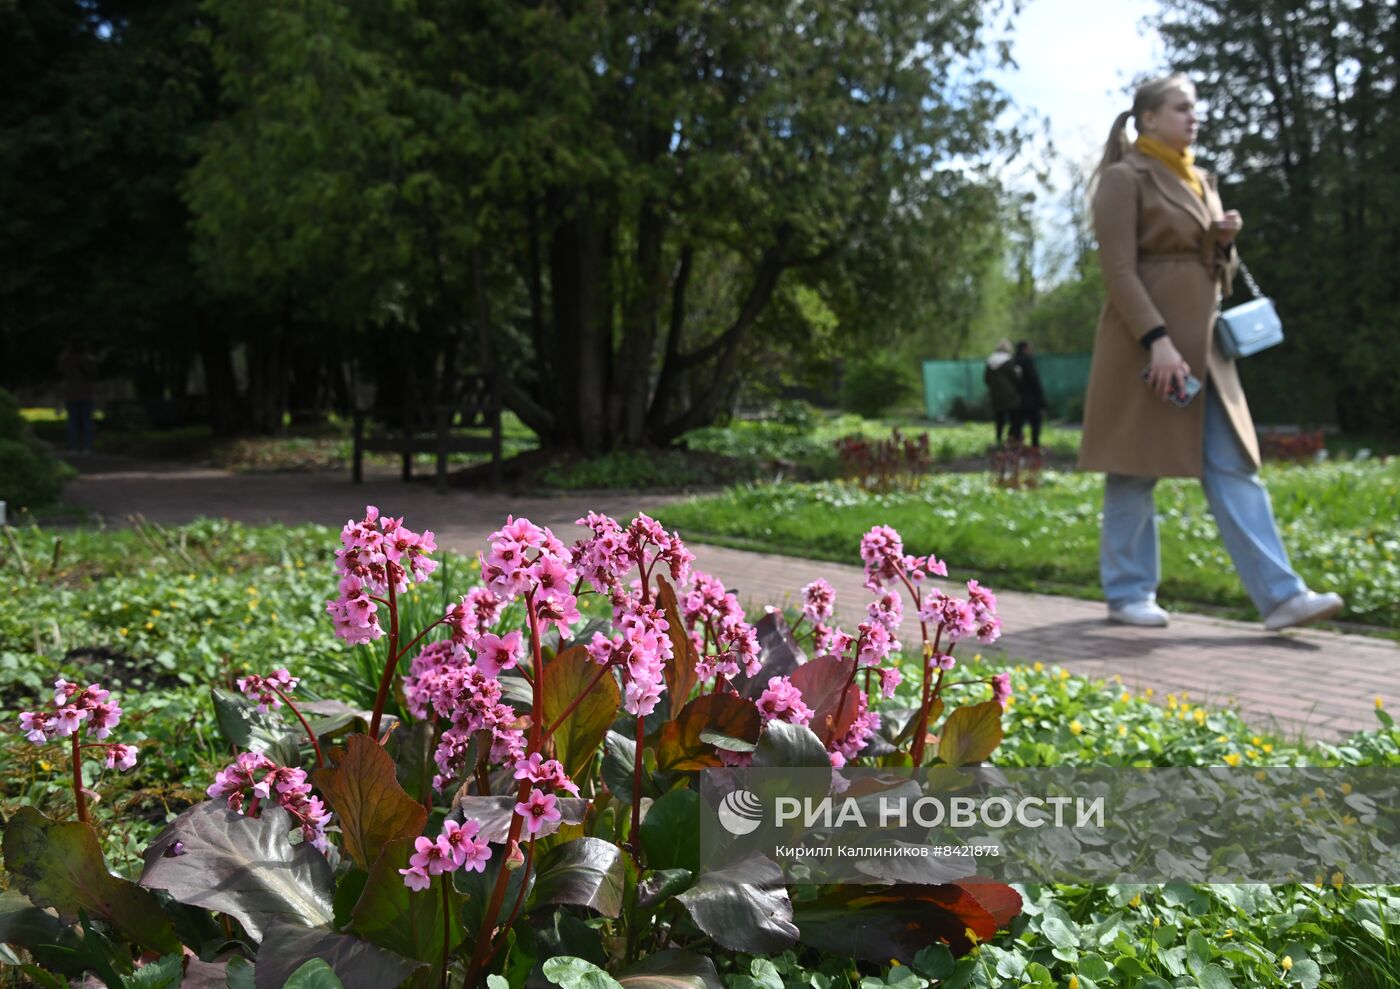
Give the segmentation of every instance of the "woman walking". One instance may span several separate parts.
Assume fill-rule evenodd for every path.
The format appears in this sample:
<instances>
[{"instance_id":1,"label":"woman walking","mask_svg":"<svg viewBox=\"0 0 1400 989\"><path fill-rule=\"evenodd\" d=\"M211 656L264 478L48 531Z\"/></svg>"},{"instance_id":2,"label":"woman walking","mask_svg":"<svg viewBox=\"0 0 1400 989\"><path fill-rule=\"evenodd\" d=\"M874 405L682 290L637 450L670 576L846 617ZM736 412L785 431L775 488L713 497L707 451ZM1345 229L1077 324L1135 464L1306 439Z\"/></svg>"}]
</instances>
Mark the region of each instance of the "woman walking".
<instances>
[{"instance_id":1,"label":"woman walking","mask_svg":"<svg viewBox=\"0 0 1400 989\"><path fill-rule=\"evenodd\" d=\"M1194 166L1190 149L1197 131L1194 85L1178 74L1139 86L1131 109L1117 116L1094 178L1093 215L1107 295L1098 325L1085 408L1079 467L1106 473L1100 569L1110 620L1140 626L1167 626L1168 615L1155 602L1160 566L1153 488L1159 476L1199 477L1235 569L1270 631L1330 618L1344 607L1339 595L1312 593L1291 567L1275 523L1268 494L1257 477L1260 459L1254 427L1235 366L1213 343L1220 293L1227 293L1237 262L1234 241L1243 224L1237 211L1223 211L1213 176ZM1138 138L1130 145L1124 131L1132 117Z\"/></svg>"}]
</instances>

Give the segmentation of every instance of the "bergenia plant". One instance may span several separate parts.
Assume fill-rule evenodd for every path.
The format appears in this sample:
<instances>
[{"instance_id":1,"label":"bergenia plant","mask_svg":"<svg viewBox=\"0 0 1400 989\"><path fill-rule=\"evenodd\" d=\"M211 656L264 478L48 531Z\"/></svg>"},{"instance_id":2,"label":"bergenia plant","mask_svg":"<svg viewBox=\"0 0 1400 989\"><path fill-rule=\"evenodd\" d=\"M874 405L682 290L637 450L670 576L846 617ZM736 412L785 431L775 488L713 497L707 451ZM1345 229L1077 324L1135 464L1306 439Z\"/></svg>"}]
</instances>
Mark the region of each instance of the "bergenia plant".
<instances>
[{"instance_id":1,"label":"bergenia plant","mask_svg":"<svg viewBox=\"0 0 1400 989\"><path fill-rule=\"evenodd\" d=\"M302 766L294 744L238 752L207 788L210 800L181 813L148 850L141 882L181 903L221 913L223 930L258 944L257 985L281 985L307 957L330 958L345 987L482 985L492 973L528 971L538 929L565 930L541 911L586 910L602 918L611 933L588 933L620 977L633 966L718 984L712 961L689 948L706 938L722 949L763 954L801 941L820 950L830 930L815 922L807 931L778 871L697 874L694 853L665 824L696 814L699 770L749 764L762 749L769 766L784 737L823 749L833 768L897 748L907 764L924 765L930 728L950 687L986 690L1004 707L1010 696L1009 676L952 682L953 651L964 638L993 642L1001 631L994 596L972 580L963 599L930 586L947 568L933 556L906 556L898 532L875 526L860 542L871 601L849 631L838 625L834 589L822 580L802 588L802 616L791 629L773 608L751 622L737 596L715 577L692 570L694 558L678 535L643 514L626 524L589 512L573 545L526 519L508 518L479 555L481 584L454 596L423 628L405 629L405 595L437 570L435 538L371 507L344 526L335 556L336 592L324 606L337 636L374 654L374 707L358 716L363 733L321 735L296 698L300 678L286 667L253 669L237 679L246 715L272 725L294 716L310 744L316 767ZM935 895L900 886L896 910L918 938L869 948L910 961L919 941L966 950L1010 921L1021 901L1007 886L944 884ZM96 686L83 691L60 680L54 710L24 713L23 729L39 742L75 734L82 724L102 740L121 713ZM905 690L900 631L916 615L923 640L915 709L899 732L882 725L881 704ZM609 627L581 634L580 599L597 595ZM144 946L167 946L177 926L163 919L159 930L131 933ZM123 746L105 742L112 765L135 759ZM1001 738L997 727L970 758L985 758ZM20 829L38 835L47 824L26 818ZM643 956L665 951L667 970ZM736 916L769 918L764 924L735 923Z\"/></svg>"},{"instance_id":2,"label":"bergenia plant","mask_svg":"<svg viewBox=\"0 0 1400 989\"><path fill-rule=\"evenodd\" d=\"M124 771L135 767L138 751L134 745L106 741L120 721L122 710L107 690L94 683L84 688L60 678L55 681L51 708L20 712L20 727L27 739L35 744L44 744L67 737L71 748L72 784L77 820L89 822L88 793L82 776L82 752L99 750L107 767ZM84 736L96 740L83 742Z\"/></svg>"}]
</instances>

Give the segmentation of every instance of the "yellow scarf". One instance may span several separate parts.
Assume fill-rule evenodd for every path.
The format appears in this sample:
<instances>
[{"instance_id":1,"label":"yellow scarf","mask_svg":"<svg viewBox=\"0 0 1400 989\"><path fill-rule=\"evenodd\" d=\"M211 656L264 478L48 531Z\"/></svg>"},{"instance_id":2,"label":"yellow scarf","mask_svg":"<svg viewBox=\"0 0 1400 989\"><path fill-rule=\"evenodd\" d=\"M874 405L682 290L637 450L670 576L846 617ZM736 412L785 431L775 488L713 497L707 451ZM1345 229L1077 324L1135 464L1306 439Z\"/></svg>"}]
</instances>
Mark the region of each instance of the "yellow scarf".
<instances>
[{"instance_id":1,"label":"yellow scarf","mask_svg":"<svg viewBox=\"0 0 1400 989\"><path fill-rule=\"evenodd\" d=\"M1175 174L1179 177L1200 197L1204 200L1205 192L1202 182L1193 169L1194 155L1189 149L1181 152L1154 138L1144 135L1137 137L1134 146L1138 151L1163 163Z\"/></svg>"}]
</instances>

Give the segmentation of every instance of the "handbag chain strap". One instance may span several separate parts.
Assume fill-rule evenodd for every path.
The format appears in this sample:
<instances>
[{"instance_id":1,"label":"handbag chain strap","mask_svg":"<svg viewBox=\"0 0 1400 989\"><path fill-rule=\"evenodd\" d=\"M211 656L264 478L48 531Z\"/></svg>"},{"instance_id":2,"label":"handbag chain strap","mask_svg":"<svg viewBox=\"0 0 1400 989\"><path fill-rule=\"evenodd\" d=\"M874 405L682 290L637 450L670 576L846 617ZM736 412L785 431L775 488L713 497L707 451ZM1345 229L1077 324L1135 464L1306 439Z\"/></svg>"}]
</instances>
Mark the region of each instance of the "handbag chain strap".
<instances>
[{"instance_id":1,"label":"handbag chain strap","mask_svg":"<svg viewBox=\"0 0 1400 989\"><path fill-rule=\"evenodd\" d=\"M1263 298L1264 294L1250 272L1244 261L1241 258L1238 264L1238 270L1243 276L1247 286L1254 298Z\"/></svg>"}]
</instances>

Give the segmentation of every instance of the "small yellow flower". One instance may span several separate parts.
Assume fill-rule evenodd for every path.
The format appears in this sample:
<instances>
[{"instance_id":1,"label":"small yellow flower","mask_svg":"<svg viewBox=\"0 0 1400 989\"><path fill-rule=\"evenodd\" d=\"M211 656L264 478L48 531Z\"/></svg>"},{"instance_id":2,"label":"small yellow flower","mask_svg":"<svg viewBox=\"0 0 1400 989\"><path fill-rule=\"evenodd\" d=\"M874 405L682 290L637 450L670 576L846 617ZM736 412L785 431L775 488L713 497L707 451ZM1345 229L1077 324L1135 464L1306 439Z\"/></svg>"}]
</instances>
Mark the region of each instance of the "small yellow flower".
<instances>
[{"instance_id":1,"label":"small yellow flower","mask_svg":"<svg viewBox=\"0 0 1400 989\"><path fill-rule=\"evenodd\" d=\"M1131 700L1131 696L1130 691L1124 690L1120 697L1120 701L1125 704Z\"/></svg>"},{"instance_id":2,"label":"small yellow flower","mask_svg":"<svg viewBox=\"0 0 1400 989\"><path fill-rule=\"evenodd\" d=\"M1226 938L1232 937L1234 932L1232 928L1227 928L1222 935Z\"/></svg>"},{"instance_id":3,"label":"small yellow flower","mask_svg":"<svg viewBox=\"0 0 1400 989\"><path fill-rule=\"evenodd\" d=\"M1253 760L1257 759L1259 755L1258 751L1252 748L1247 749L1245 754L1247 759Z\"/></svg>"},{"instance_id":4,"label":"small yellow flower","mask_svg":"<svg viewBox=\"0 0 1400 989\"><path fill-rule=\"evenodd\" d=\"M1122 677L1118 674L1114 674L1112 678L1113 682L1121 685L1122 681Z\"/></svg>"},{"instance_id":5,"label":"small yellow flower","mask_svg":"<svg viewBox=\"0 0 1400 989\"><path fill-rule=\"evenodd\" d=\"M1151 687L1144 688L1143 695L1144 697L1150 699L1155 696L1155 689Z\"/></svg>"},{"instance_id":6,"label":"small yellow flower","mask_svg":"<svg viewBox=\"0 0 1400 989\"><path fill-rule=\"evenodd\" d=\"M1070 679L1071 675L1070 671L1062 668L1059 672L1059 680L1064 681Z\"/></svg>"},{"instance_id":7,"label":"small yellow flower","mask_svg":"<svg viewBox=\"0 0 1400 989\"><path fill-rule=\"evenodd\" d=\"M1344 796L1349 795L1353 792L1353 788L1352 784L1343 782L1340 788L1341 792Z\"/></svg>"},{"instance_id":8,"label":"small yellow flower","mask_svg":"<svg viewBox=\"0 0 1400 989\"><path fill-rule=\"evenodd\" d=\"M1280 961L1281 968L1286 972L1291 971L1294 965L1291 956L1284 955Z\"/></svg>"},{"instance_id":9,"label":"small yellow flower","mask_svg":"<svg viewBox=\"0 0 1400 989\"><path fill-rule=\"evenodd\" d=\"M1129 908L1138 909L1141 905L1141 894L1135 894L1133 898L1128 903Z\"/></svg>"},{"instance_id":10,"label":"small yellow flower","mask_svg":"<svg viewBox=\"0 0 1400 989\"><path fill-rule=\"evenodd\" d=\"M970 928L965 928L965 938L971 943L975 945L979 943L980 939L974 930Z\"/></svg>"},{"instance_id":11,"label":"small yellow flower","mask_svg":"<svg viewBox=\"0 0 1400 989\"><path fill-rule=\"evenodd\" d=\"M1256 735L1251 738L1251 744L1258 746L1262 744L1262 738Z\"/></svg>"},{"instance_id":12,"label":"small yellow flower","mask_svg":"<svg viewBox=\"0 0 1400 989\"><path fill-rule=\"evenodd\" d=\"M1261 746L1263 752L1267 754L1271 754L1274 750L1273 744L1267 743Z\"/></svg>"},{"instance_id":13,"label":"small yellow flower","mask_svg":"<svg viewBox=\"0 0 1400 989\"><path fill-rule=\"evenodd\" d=\"M1029 695L1028 702L1033 705L1038 702L1038 694L1033 693Z\"/></svg>"},{"instance_id":14,"label":"small yellow flower","mask_svg":"<svg viewBox=\"0 0 1400 989\"><path fill-rule=\"evenodd\" d=\"M1076 975L1069 975L1067 982L1067 989L1079 989L1080 983Z\"/></svg>"},{"instance_id":15,"label":"small yellow flower","mask_svg":"<svg viewBox=\"0 0 1400 989\"><path fill-rule=\"evenodd\" d=\"M1128 731L1126 726L1120 724L1117 729L1117 732L1120 737L1123 737L1127 735Z\"/></svg>"},{"instance_id":16,"label":"small yellow flower","mask_svg":"<svg viewBox=\"0 0 1400 989\"><path fill-rule=\"evenodd\" d=\"M246 593L251 596L256 596L258 593L257 587L253 585L249 585L246 589Z\"/></svg>"},{"instance_id":17,"label":"small yellow flower","mask_svg":"<svg viewBox=\"0 0 1400 989\"><path fill-rule=\"evenodd\" d=\"M1254 779L1257 781L1262 782L1267 779L1267 774L1261 770L1254 773Z\"/></svg>"},{"instance_id":18,"label":"small yellow flower","mask_svg":"<svg viewBox=\"0 0 1400 989\"><path fill-rule=\"evenodd\" d=\"M1189 693L1183 692L1181 695L1181 700L1184 704L1189 701L1190 697Z\"/></svg>"},{"instance_id":19,"label":"small yellow flower","mask_svg":"<svg viewBox=\"0 0 1400 989\"><path fill-rule=\"evenodd\" d=\"M973 662L980 662L983 656L979 653L975 653L973 657ZM1024 667L1019 664L1016 668L1018 672L1023 671Z\"/></svg>"},{"instance_id":20,"label":"small yellow flower","mask_svg":"<svg viewBox=\"0 0 1400 989\"><path fill-rule=\"evenodd\" d=\"M1193 713L1194 720L1198 726L1203 726L1205 723L1207 718L1207 714L1205 710L1197 707Z\"/></svg>"},{"instance_id":21,"label":"small yellow flower","mask_svg":"<svg viewBox=\"0 0 1400 989\"><path fill-rule=\"evenodd\" d=\"M1330 878L1330 882L1335 888L1340 889L1344 882L1343 872L1339 871L1335 871Z\"/></svg>"},{"instance_id":22,"label":"small yellow flower","mask_svg":"<svg viewBox=\"0 0 1400 989\"><path fill-rule=\"evenodd\" d=\"M1152 919L1152 924L1154 928L1160 928L1161 924L1161 918L1158 916L1154 916Z\"/></svg>"},{"instance_id":23,"label":"small yellow flower","mask_svg":"<svg viewBox=\"0 0 1400 989\"><path fill-rule=\"evenodd\" d=\"M1311 806L1312 800L1310 796L1304 793L1300 800L1300 807L1307 808Z\"/></svg>"},{"instance_id":24,"label":"small yellow flower","mask_svg":"<svg viewBox=\"0 0 1400 989\"><path fill-rule=\"evenodd\" d=\"M1167 696L1167 705L1169 709L1175 710L1178 706L1178 701L1176 695L1170 692Z\"/></svg>"},{"instance_id":25,"label":"small yellow flower","mask_svg":"<svg viewBox=\"0 0 1400 989\"><path fill-rule=\"evenodd\" d=\"M1374 700L1375 708L1379 710L1383 708L1384 706L1383 700L1381 696L1377 695Z\"/></svg>"},{"instance_id":26,"label":"small yellow flower","mask_svg":"<svg viewBox=\"0 0 1400 989\"><path fill-rule=\"evenodd\" d=\"M1314 877L1314 885L1319 888L1324 885L1324 877L1320 872Z\"/></svg>"},{"instance_id":27,"label":"small yellow flower","mask_svg":"<svg viewBox=\"0 0 1400 989\"><path fill-rule=\"evenodd\" d=\"M1072 735L1079 736L1083 730L1083 726L1077 719L1070 722L1069 729Z\"/></svg>"},{"instance_id":28,"label":"small yellow flower","mask_svg":"<svg viewBox=\"0 0 1400 989\"><path fill-rule=\"evenodd\" d=\"M1229 741L1228 736L1224 735L1219 735L1216 740L1219 743L1225 743Z\"/></svg>"},{"instance_id":29,"label":"small yellow flower","mask_svg":"<svg viewBox=\"0 0 1400 989\"><path fill-rule=\"evenodd\" d=\"M158 608L153 608L150 613L152 617L161 617L162 611Z\"/></svg>"},{"instance_id":30,"label":"small yellow flower","mask_svg":"<svg viewBox=\"0 0 1400 989\"><path fill-rule=\"evenodd\" d=\"M1224 756L1224 760L1227 765L1231 767L1238 767L1241 761L1241 757L1239 753L1229 753Z\"/></svg>"},{"instance_id":31,"label":"small yellow flower","mask_svg":"<svg viewBox=\"0 0 1400 989\"><path fill-rule=\"evenodd\" d=\"M1314 793L1315 797L1320 801L1325 800L1326 796L1325 791L1320 787L1316 787Z\"/></svg>"},{"instance_id":32,"label":"small yellow flower","mask_svg":"<svg viewBox=\"0 0 1400 989\"><path fill-rule=\"evenodd\" d=\"M145 630L149 631L153 630L155 626L153 622L147 621L144 626Z\"/></svg>"},{"instance_id":33,"label":"small yellow flower","mask_svg":"<svg viewBox=\"0 0 1400 989\"><path fill-rule=\"evenodd\" d=\"M1040 661L1035 661L1033 665L1034 672L1040 673L1044 671L1045 669L1044 663Z\"/></svg>"},{"instance_id":34,"label":"small yellow flower","mask_svg":"<svg viewBox=\"0 0 1400 989\"><path fill-rule=\"evenodd\" d=\"M1345 827L1350 827L1358 823L1358 818L1350 814L1346 814L1342 818L1341 824Z\"/></svg>"},{"instance_id":35,"label":"small yellow flower","mask_svg":"<svg viewBox=\"0 0 1400 989\"><path fill-rule=\"evenodd\" d=\"M121 627L117 630L119 635L125 637L129 635L129 629L126 627Z\"/></svg>"},{"instance_id":36,"label":"small yellow flower","mask_svg":"<svg viewBox=\"0 0 1400 989\"><path fill-rule=\"evenodd\" d=\"M38 764L41 769L46 772L52 770L52 764L45 760L39 760Z\"/></svg>"}]
</instances>

